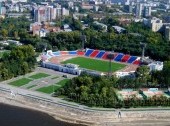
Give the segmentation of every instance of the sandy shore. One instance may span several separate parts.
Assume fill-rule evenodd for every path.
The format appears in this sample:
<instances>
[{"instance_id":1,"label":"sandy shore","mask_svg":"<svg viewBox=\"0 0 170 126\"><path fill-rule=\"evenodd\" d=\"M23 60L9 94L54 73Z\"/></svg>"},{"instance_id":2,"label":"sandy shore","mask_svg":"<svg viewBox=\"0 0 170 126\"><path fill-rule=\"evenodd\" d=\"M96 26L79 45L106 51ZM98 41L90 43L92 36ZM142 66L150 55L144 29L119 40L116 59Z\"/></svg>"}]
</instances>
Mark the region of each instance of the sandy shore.
<instances>
[{"instance_id":1,"label":"sandy shore","mask_svg":"<svg viewBox=\"0 0 170 126\"><path fill-rule=\"evenodd\" d=\"M0 102L2 103L29 109L40 111L48 114L58 120L67 122L72 123L87 125L94 126L126 126L137 126L135 125L142 126L146 125L150 126L154 125L155 126L170 126L170 111L158 110L160 111L122 111L122 117L120 118L117 117L117 113L115 112L83 112L79 110L79 111L72 109L67 109L63 107L53 106L46 104L45 104L34 102L29 101L19 96L18 96L14 98L10 96L7 94L1 94L0 92Z\"/></svg>"}]
</instances>

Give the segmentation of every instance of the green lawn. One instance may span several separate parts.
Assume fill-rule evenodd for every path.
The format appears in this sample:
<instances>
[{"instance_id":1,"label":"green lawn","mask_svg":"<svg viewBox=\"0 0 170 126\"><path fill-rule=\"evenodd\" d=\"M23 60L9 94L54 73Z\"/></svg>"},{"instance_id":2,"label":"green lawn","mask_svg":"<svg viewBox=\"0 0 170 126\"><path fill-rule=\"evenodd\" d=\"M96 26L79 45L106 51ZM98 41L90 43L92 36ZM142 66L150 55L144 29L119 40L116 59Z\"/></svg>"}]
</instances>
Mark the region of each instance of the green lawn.
<instances>
[{"instance_id":1,"label":"green lawn","mask_svg":"<svg viewBox=\"0 0 170 126\"><path fill-rule=\"evenodd\" d=\"M30 85L32 86L28 86L27 89L30 89L38 85Z\"/></svg>"},{"instance_id":2,"label":"green lawn","mask_svg":"<svg viewBox=\"0 0 170 126\"><path fill-rule=\"evenodd\" d=\"M27 78L23 78L9 83L11 85L20 87L18 86L22 86L29 83L29 82L33 80Z\"/></svg>"},{"instance_id":3,"label":"green lawn","mask_svg":"<svg viewBox=\"0 0 170 126\"><path fill-rule=\"evenodd\" d=\"M56 86L55 84L53 88L53 85L47 86L47 87L42 87L42 88L37 89L37 91L39 91L39 92L47 93L47 94L50 94L53 93L53 91L58 90L60 88L60 86ZM53 89L54 88L54 89Z\"/></svg>"},{"instance_id":4,"label":"green lawn","mask_svg":"<svg viewBox=\"0 0 170 126\"><path fill-rule=\"evenodd\" d=\"M59 89L64 86L69 79L66 79L62 80L59 82L53 85L52 85L45 87L44 87L37 89L37 91L49 94L53 93L53 91L55 91ZM54 88L54 89L53 90L53 88Z\"/></svg>"},{"instance_id":5,"label":"green lawn","mask_svg":"<svg viewBox=\"0 0 170 126\"><path fill-rule=\"evenodd\" d=\"M28 78L37 79L38 79L50 76L49 74L42 73L38 73L36 74L31 76Z\"/></svg>"},{"instance_id":6,"label":"green lawn","mask_svg":"<svg viewBox=\"0 0 170 126\"><path fill-rule=\"evenodd\" d=\"M100 60L87 58L83 57L78 57L74 58L67 60L61 63L65 64L69 63L76 64L83 68L94 70L102 72L108 72L109 66L109 62L107 61ZM112 62L112 70L113 72L121 69L125 67L127 65Z\"/></svg>"},{"instance_id":7,"label":"green lawn","mask_svg":"<svg viewBox=\"0 0 170 126\"><path fill-rule=\"evenodd\" d=\"M63 87L66 83L67 81L68 83L69 79L64 79L55 84L58 86Z\"/></svg>"}]
</instances>

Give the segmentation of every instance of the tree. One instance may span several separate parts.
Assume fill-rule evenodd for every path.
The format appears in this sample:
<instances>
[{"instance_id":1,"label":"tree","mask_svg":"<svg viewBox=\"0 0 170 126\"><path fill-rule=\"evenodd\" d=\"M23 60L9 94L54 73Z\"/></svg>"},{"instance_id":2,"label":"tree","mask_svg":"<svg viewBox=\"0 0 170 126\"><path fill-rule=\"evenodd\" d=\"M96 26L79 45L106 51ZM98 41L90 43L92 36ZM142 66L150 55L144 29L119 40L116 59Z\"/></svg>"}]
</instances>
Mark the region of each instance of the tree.
<instances>
[{"instance_id":1,"label":"tree","mask_svg":"<svg viewBox=\"0 0 170 126\"><path fill-rule=\"evenodd\" d=\"M138 67L136 71L136 74L137 78L141 79L141 82L146 83L147 79L149 76L149 67L145 65Z\"/></svg>"},{"instance_id":2,"label":"tree","mask_svg":"<svg viewBox=\"0 0 170 126\"><path fill-rule=\"evenodd\" d=\"M7 80L9 77L8 69L4 68L3 67L0 71L0 76L2 80Z\"/></svg>"},{"instance_id":3,"label":"tree","mask_svg":"<svg viewBox=\"0 0 170 126\"><path fill-rule=\"evenodd\" d=\"M23 62L22 67L21 65L22 74L24 75L29 72L29 67L27 62Z\"/></svg>"},{"instance_id":4,"label":"tree","mask_svg":"<svg viewBox=\"0 0 170 126\"><path fill-rule=\"evenodd\" d=\"M25 45L23 46L18 46L13 48L9 54L4 54L6 55L1 58L0 70L0 74L1 80L5 80L10 78L14 76L15 77L19 75L21 75L25 74L29 72L33 69L34 69L35 64L36 62L34 48L30 45Z\"/></svg>"},{"instance_id":5,"label":"tree","mask_svg":"<svg viewBox=\"0 0 170 126\"><path fill-rule=\"evenodd\" d=\"M170 86L170 61L165 61L164 64L163 70L162 73L163 71L164 83L169 86Z\"/></svg>"},{"instance_id":6,"label":"tree","mask_svg":"<svg viewBox=\"0 0 170 126\"><path fill-rule=\"evenodd\" d=\"M6 29L2 29L1 32L2 35L4 40L6 40L6 39L8 35L8 31Z\"/></svg>"}]
</instances>

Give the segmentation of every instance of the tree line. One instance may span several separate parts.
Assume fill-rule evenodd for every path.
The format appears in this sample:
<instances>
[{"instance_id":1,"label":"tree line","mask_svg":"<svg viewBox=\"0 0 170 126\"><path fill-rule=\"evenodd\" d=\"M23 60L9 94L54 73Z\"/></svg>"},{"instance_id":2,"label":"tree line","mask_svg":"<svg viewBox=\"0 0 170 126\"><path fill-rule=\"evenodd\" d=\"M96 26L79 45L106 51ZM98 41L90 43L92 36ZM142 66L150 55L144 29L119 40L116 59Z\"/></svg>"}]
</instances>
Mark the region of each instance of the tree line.
<instances>
[{"instance_id":1,"label":"tree line","mask_svg":"<svg viewBox=\"0 0 170 126\"><path fill-rule=\"evenodd\" d=\"M31 44L37 50L35 51L41 52L44 48L56 50L74 50L81 49L82 42L81 37L82 34L86 35L87 40L85 44L85 48L91 48L111 51L120 52L127 54L136 55L141 55L142 50L139 42L144 42L147 44L146 48L145 55L151 57L152 59L164 61L169 60L170 52L170 42L165 39L161 33L157 33L153 32L148 28L141 23L132 23L128 25L119 25L126 29L128 33L122 34L117 34L112 26L114 25L118 25L118 21L114 18L108 17L100 21L108 26L108 32L103 32L93 26L93 18L89 15L81 19L90 26L82 31L82 24L81 22L70 17L66 18L62 23L66 23L70 24L70 27L75 31L69 32L48 33L46 37L41 38L37 35L33 36L28 32L30 21L23 17L15 19L13 18L0 19L1 28L0 26L1 39L13 38L19 41L24 44ZM7 46L6 49L10 49Z\"/></svg>"},{"instance_id":2,"label":"tree line","mask_svg":"<svg viewBox=\"0 0 170 126\"><path fill-rule=\"evenodd\" d=\"M36 61L34 48L30 45L26 45L22 46L18 46L12 49L10 53L4 53L1 59L0 60L0 81L9 79L13 77L17 77L19 75L25 75L27 73L31 72L35 67L35 65Z\"/></svg>"},{"instance_id":3,"label":"tree line","mask_svg":"<svg viewBox=\"0 0 170 126\"><path fill-rule=\"evenodd\" d=\"M170 77L169 79L170 71L170 65L169 67L170 62L166 62L163 70L158 72L165 76L162 76L158 78L157 76L158 74L156 70L152 75L147 67L148 66L143 66L139 67L136 71L136 78L117 78L113 76L111 77L104 76L102 77L90 76L86 74L82 74L81 76L77 77L74 78L67 82L66 85L58 90L56 90L55 95L58 96L63 95L65 96L67 100L69 100L83 104L90 106L111 107L117 108L118 107L128 107L157 106L161 105L162 106L168 106L170 105L169 100L170 102L170 98L168 98L164 96L155 96L151 98L146 98L140 88L168 88L170 84ZM138 90L140 95L144 96L143 99L139 99L136 95L133 95L123 100L119 97L118 92L118 90L125 89L129 88L131 89Z\"/></svg>"}]
</instances>

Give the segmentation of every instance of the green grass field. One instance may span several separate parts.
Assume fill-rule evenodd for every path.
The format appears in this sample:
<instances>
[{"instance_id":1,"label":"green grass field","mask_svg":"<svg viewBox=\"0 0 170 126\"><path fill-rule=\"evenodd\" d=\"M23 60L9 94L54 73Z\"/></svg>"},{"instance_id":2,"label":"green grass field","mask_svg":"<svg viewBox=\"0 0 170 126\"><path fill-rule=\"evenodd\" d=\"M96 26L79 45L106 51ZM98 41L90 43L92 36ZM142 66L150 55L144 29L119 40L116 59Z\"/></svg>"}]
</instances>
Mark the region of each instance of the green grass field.
<instances>
[{"instance_id":1,"label":"green grass field","mask_svg":"<svg viewBox=\"0 0 170 126\"><path fill-rule=\"evenodd\" d=\"M78 57L74 58L67 60L61 63L65 64L69 63L76 64L83 68L94 70L102 72L108 72L109 68L109 62L107 61L100 60L87 58L83 57ZM125 67L127 65L112 62L112 70L113 72L121 69Z\"/></svg>"},{"instance_id":2,"label":"green grass field","mask_svg":"<svg viewBox=\"0 0 170 126\"><path fill-rule=\"evenodd\" d=\"M37 79L38 79L50 76L49 74L42 73L38 73L36 74L31 76L28 78Z\"/></svg>"},{"instance_id":3,"label":"green grass field","mask_svg":"<svg viewBox=\"0 0 170 126\"><path fill-rule=\"evenodd\" d=\"M55 84L58 86L62 87L70 80L68 79L64 79L62 80Z\"/></svg>"},{"instance_id":4,"label":"green grass field","mask_svg":"<svg viewBox=\"0 0 170 126\"><path fill-rule=\"evenodd\" d=\"M55 84L53 88L53 85L47 86L47 87L42 87L42 88L37 89L37 91L49 94L53 93L54 90L58 90L60 88L60 86L56 86ZM54 88L54 89L53 89Z\"/></svg>"},{"instance_id":5,"label":"green grass field","mask_svg":"<svg viewBox=\"0 0 170 126\"><path fill-rule=\"evenodd\" d=\"M11 85L20 87L18 86L21 86L28 84L31 80L32 82L32 80L27 78L23 78L9 83Z\"/></svg>"},{"instance_id":6,"label":"green grass field","mask_svg":"<svg viewBox=\"0 0 170 126\"><path fill-rule=\"evenodd\" d=\"M59 82L53 85L52 85L45 87L44 87L37 89L37 91L49 94L53 93L53 91L55 91L59 89L64 86L69 79L66 79L62 80Z\"/></svg>"}]
</instances>

